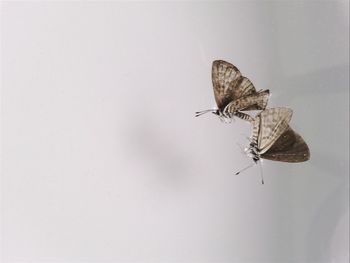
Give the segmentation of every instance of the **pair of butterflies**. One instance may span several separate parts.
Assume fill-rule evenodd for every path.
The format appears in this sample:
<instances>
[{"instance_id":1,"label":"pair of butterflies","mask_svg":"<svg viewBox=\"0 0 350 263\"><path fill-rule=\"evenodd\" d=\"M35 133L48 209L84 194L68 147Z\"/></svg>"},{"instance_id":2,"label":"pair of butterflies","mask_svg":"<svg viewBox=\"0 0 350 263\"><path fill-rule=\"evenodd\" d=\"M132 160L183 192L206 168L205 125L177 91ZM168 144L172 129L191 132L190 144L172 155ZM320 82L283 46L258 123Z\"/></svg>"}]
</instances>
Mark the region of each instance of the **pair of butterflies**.
<instances>
[{"instance_id":1,"label":"pair of butterflies","mask_svg":"<svg viewBox=\"0 0 350 263\"><path fill-rule=\"evenodd\" d=\"M196 112L196 117L208 112L211 112L219 116L221 120L229 121L235 116L252 123L252 134L250 143L246 150L249 156L253 158L255 164L262 158L276 161L289 162L303 162L309 160L310 156L309 148L301 136L294 131L289 125L293 113L291 109L283 107L266 109L269 96L269 90L256 91L255 87L248 78L244 77L238 69L234 65L222 60L215 60L212 66L212 79L215 99L218 108ZM253 110L262 110L259 114L253 117L244 112Z\"/></svg>"}]
</instances>

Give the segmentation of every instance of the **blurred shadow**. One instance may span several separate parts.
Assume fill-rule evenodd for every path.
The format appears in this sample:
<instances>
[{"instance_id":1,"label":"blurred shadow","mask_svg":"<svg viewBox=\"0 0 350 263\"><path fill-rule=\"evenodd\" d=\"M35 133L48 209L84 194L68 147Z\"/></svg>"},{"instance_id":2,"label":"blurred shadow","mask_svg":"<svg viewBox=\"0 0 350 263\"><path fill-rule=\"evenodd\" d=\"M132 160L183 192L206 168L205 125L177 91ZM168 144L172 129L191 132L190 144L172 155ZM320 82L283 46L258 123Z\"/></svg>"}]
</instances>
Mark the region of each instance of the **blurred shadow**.
<instances>
[{"instance_id":1,"label":"blurred shadow","mask_svg":"<svg viewBox=\"0 0 350 263\"><path fill-rule=\"evenodd\" d=\"M330 241L338 222L346 212L348 208L348 197L349 189L348 185L349 167L349 88L349 65L342 66L325 69L299 76L295 76L291 78L281 81L283 84L274 95L277 97L276 101L280 101L292 106L299 115L294 117L300 125L301 134L305 136L310 148L311 156L310 164L313 164L314 173L321 175L325 174L329 175L330 184L325 184L315 194L324 192L329 193L327 197L322 203L309 226L308 225L307 244L307 255L309 262L332 262L330 248ZM336 188L332 190L328 189L329 186L334 184L335 179L339 180ZM315 193L310 188L310 194Z\"/></svg>"},{"instance_id":2,"label":"blurred shadow","mask_svg":"<svg viewBox=\"0 0 350 263\"><path fill-rule=\"evenodd\" d=\"M333 94L334 92L349 93L348 85L349 83L349 65L335 66L337 67L328 68L308 73L304 75L297 75L290 78L279 78L278 81L279 83L274 82L273 85L278 85L278 88L274 89L271 86L272 93L277 95L279 98L286 99L286 98L291 99L300 97L302 95L306 95L317 96L318 93L328 93ZM273 90L282 91L279 93L273 92ZM314 93L316 89L317 93ZM284 91L287 90L288 92Z\"/></svg>"},{"instance_id":3,"label":"blurred shadow","mask_svg":"<svg viewBox=\"0 0 350 263\"><path fill-rule=\"evenodd\" d=\"M339 161L346 162L349 157L349 140L348 136L349 126L349 65L326 69L303 75L287 79L281 80L281 87L276 88L277 92L272 92L277 101L281 101L293 107L298 115L294 114L294 119L299 119L294 123L299 123L304 132L302 133L310 147L312 163L317 165L318 169L329 172L335 175L339 175L339 171L335 172L334 168L339 169ZM348 175L348 168L341 172L342 176ZM319 152L314 152L316 148ZM342 100L339 100L339 94ZM301 116L300 113L306 113ZM337 94L337 98L333 97Z\"/></svg>"},{"instance_id":4,"label":"blurred shadow","mask_svg":"<svg viewBox=\"0 0 350 263\"><path fill-rule=\"evenodd\" d=\"M321 207L318 210L309 226L309 230L307 244L307 255L309 262L334 262L334 259L330 258L331 256L331 250L330 252L332 237L339 222L346 213L348 206L348 194L349 188L344 187L344 182L340 182L338 186L333 190L323 202ZM348 233L344 233L344 235L348 235Z\"/></svg>"},{"instance_id":5,"label":"blurred shadow","mask_svg":"<svg viewBox=\"0 0 350 263\"><path fill-rule=\"evenodd\" d=\"M176 137L177 137L176 132L170 134L166 130L170 128L164 127L155 120L144 114L142 114L142 119L130 118L134 120L131 125L126 126L125 134L127 134L125 142L128 148L132 151L134 156L142 159L151 164L153 171L152 176L154 176L164 183L172 186L182 184L188 176L189 166L190 165L186 158L185 146L181 145Z\"/></svg>"}]
</instances>

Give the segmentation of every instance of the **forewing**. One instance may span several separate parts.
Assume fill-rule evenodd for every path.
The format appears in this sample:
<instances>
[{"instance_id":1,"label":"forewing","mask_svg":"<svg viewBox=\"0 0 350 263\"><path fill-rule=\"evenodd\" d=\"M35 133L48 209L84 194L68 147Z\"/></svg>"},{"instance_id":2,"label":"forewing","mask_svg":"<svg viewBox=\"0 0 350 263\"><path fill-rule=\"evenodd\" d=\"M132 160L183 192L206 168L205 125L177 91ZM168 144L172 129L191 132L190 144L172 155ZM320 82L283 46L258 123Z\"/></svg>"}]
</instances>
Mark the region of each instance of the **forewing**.
<instances>
[{"instance_id":1,"label":"forewing","mask_svg":"<svg viewBox=\"0 0 350 263\"><path fill-rule=\"evenodd\" d=\"M243 113L240 111L259 110L263 110L266 108L269 96L269 92L267 89L266 91L256 92L250 95L245 96L234 100L232 101L225 107L224 112L231 115L234 115L245 120L252 121L252 118L245 118L250 115Z\"/></svg>"},{"instance_id":2,"label":"forewing","mask_svg":"<svg viewBox=\"0 0 350 263\"><path fill-rule=\"evenodd\" d=\"M239 100L246 100L248 101L245 106L240 109L241 111L260 110L264 110L266 107L268 102L269 96L269 90L263 90L265 91L256 92L252 94L238 99Z\"/></svg>"},{"instance_id":3,"label":"forewing","mask_svg":"<svg viewBox=\"0 0 350 263\"><path fill-rule=\"evenodd\" d=\"M287 108L273 108L262 111L259 115L260 117L259 133L258 138L258 145L259 153L262 154L266 152L284 132L287 128L292 116L292 110Z\"/></svg>"},{"instance_id":4,"label":"forewing","mask_svg":"<svg viewBox=\"0 0 350 263\"><path fill-rule=\"evenodd\" d=\"M256 116L255 116L254 120L252 124L252 133L251 140L253 141L250 141L256 145L258 145L258 141L260 126L261 118L260 114Z\"/></svg>"},{"instance_id":5,"label":"forewing","mask_svg":"<svg viewBox=\"0 0 350 263\"><path fill-rule=\"evenodd\" d=\"M212 65L212 79L215 99L218 107L220 109L224 108L234 97L233 89L234 87L230 83L242 76L241 75L240 71L233 65L225 61L221 60L215 60Z\"/></svg>"},{"instance_id":6,"label":"forewing","mask_svg":"<svg viewBox=\"0 0 350 263\"><path fill-rule=\"evenodd\" d=\"M243 76L241 76L238 78L230 83L231 88L233 91L234 98L236 99L249 95L256 93L256 90L254 86L251 81L247 78Z\"/></svg>"},{"instance_id":7,"label":"forewing","mask_svg":"<svg viewBox=\"0 0 350 263\"><path fill-rule=\"evenodd\" d=\"M310 159L310 153L309 149L307 145L301 136L295 132L288 126L286 130L278 139L268 151L261 155L262 158L276 161L289 162L302 162L306 161Z\"/></svg>"}]
</instances>

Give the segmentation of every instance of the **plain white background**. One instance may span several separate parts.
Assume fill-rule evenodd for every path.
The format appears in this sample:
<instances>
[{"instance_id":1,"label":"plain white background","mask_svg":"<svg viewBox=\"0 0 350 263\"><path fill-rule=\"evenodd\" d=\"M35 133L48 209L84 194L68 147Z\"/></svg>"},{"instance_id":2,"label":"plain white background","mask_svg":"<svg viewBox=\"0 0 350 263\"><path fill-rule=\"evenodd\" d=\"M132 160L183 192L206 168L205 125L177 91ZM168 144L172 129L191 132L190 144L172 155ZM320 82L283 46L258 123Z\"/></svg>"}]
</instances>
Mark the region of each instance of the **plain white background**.
<instances>
[{"instance_id":1,"label":"plain white background","mask_svg":"<svg viewBox=\"0 0 350 263\"><path fill-rule=\"evenodd\" d=\"M1 258L3 262L278 262L348 262L349 230L349 136L349 5L347 1L279 2L233 2L229 3L173 2L164 3L90 2L1 2L1 130L2 134L1 201ZM268 106L289 106L295 111L290 125L303 136L311 151L311 160L305 163L293 164L265 161L263 167L266 184L262 187L257 166L238 176L233 173L253 162L240 151L238 144L245 146L250 132L249 125L239 120L225 125L212 115L194 118L195 111L215 106L211 82L211 62L216 59L224 59L233 63L260 89L270 89L272 95Z\"/></svg>"}]
</instances>

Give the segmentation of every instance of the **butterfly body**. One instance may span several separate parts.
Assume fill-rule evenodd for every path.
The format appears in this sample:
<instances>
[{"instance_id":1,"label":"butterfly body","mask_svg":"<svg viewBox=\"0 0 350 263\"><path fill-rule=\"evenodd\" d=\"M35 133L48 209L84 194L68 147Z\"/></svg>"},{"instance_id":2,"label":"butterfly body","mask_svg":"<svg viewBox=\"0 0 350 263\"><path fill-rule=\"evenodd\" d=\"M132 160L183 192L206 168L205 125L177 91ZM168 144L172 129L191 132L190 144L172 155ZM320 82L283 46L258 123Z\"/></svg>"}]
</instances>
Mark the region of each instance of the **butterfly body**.
<instances>
[{"instance_id":1,"label":"butterfly body","mask_svg":"<svg viewBox=\"0 0 350 263\"><path fill-rule=\"evenodd\" d=\"M292 110L284 107L266 109L269 97L269 90L263 90L257 91L252 83L248 78L243 76L236 66L222 60L215 60L212 65L212 77L213 89L217 108L196 112L196 117L208 112L211 112L219 117L221 121L230 122L234 116L252 123L252 134L249 145L245 150L249 157L255 162L236 173L236 175L258 163L260 164L262 183L264 183L263 178L262 168L260 160L265 159L276 161L295 163L310 160L310 152L307 145L301 136L294 131L289 125L292 115ZM244 112L255 110L262 111L254 117Z\"/></svg>"},{"instance_id":2,"label":"butterfly body","mask_svg":"<svg viewBox=\"0 0 350 263\"><path fill-rule=\"evenodd\" d=\"M249 79L243 76L236 66L222 60L215 60L212 65L212 80L215 99L218 108L195 113L197 117L207 112L211 112L214 114L219 116L224 121L232 119L235 116L253 123L253 118L247 114L240 111L257 110L265 110L269 96L269 90L259 91L257 92L254 86Z\"/></svg>"},{"instance_id":3,"label":"butterfly body","mask_svg":"<svg viewBox=\"0 0 350 263\"><path fill-rule=\"evenodd\" d=\"M254 162L258 162L262 158L276 161L289 162L303 162L309 160L310 156L309 148L301 136L294 131L289 125L289 122L292 116L292 110L287 108L272 108L263 111L257 115L253 123L253 131L250 145L247 150L249 156L253 158Z\"/></svg>"}]
</instances>

